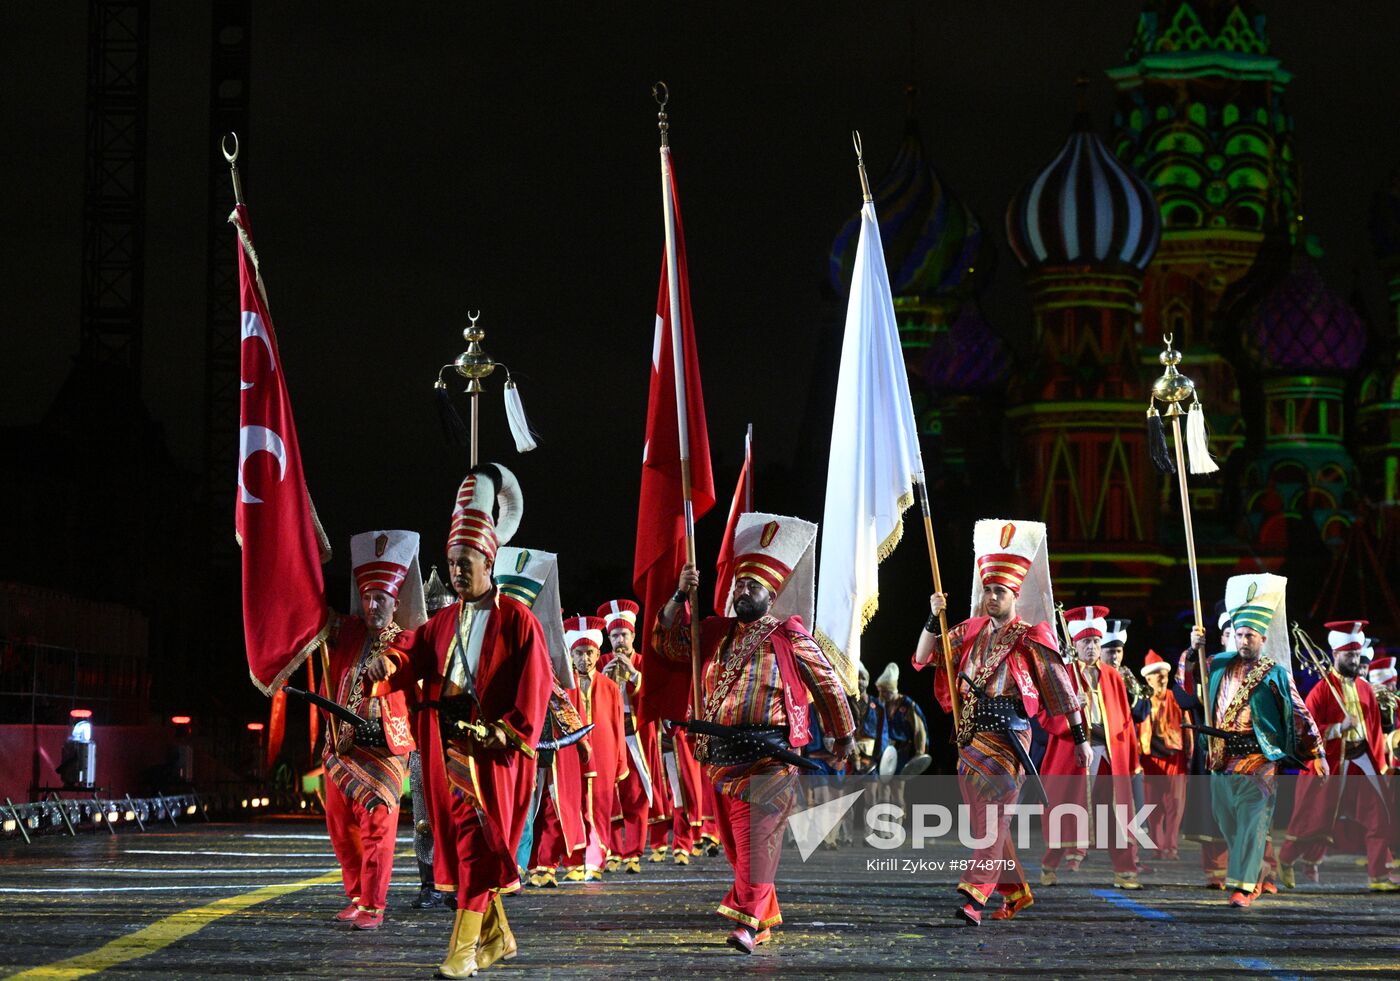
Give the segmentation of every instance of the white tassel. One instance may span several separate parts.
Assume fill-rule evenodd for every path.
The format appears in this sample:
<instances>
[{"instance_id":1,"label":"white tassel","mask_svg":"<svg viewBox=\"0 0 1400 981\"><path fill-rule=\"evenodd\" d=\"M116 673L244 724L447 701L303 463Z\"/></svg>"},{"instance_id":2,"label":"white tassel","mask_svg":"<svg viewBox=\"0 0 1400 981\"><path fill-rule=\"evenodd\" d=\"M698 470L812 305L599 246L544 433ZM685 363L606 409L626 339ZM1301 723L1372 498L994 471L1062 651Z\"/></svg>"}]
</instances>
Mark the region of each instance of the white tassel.
<instances>
[{"instance_id":1,"label":"white tassel","mask_svg":"<svg viewBox=\"0 0 1400 981\"><path fill-rule=\"evenodd\" d=\"M508 422L518 452L525 453L537 448L518 390L513 381L508 380L504 387L505 408Z\"/></svg>"},{"instance_id":2,"label":"white tassel","mask_svg":"<svg viewBox=\"0 0 1400 981\"><path fill-rule=\"evenodd\" d=\"M1216 473L1220 468L1210 455L1204 413L1199 402L1194 402L1189 409L1187 423L1187 446L1189 465L1189 471L1194 474Z\"/></svg>"}]
</instances>

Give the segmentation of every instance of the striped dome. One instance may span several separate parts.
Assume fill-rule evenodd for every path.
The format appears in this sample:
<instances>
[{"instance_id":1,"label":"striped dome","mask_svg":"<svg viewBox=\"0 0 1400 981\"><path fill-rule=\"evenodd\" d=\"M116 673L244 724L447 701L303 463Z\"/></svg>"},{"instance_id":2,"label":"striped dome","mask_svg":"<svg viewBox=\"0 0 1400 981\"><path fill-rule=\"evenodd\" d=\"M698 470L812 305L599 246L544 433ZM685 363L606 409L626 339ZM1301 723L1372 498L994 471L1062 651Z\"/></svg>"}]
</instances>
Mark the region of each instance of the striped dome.
<instances>
[{"instance_id":1,"label":"striped dome","mask_svg":"<svg viewBox=\"0 0 1400 981\"><path fill-rule=\"evenodd\" d=\"M872 190L893 296L928 299L947 298L970 292L984 239L983 229L968 207L949 193L927 158L915 119L908 118L905 135L893 162ZM838 295L847 295L860 229L859 210L848 219L833 242L829 258L829 278Z\"/></svg>"},{"instance_id":2,"label":"striped dome","mask_svg":"<svg viewBox=\"0 0 1400 981\"><path fill-rule=\"evenodd\" d=\"M1054 160L1014 197L1007 211L1007 233L1010 244L1022 266L1097 264L1110 266L1125 265L1141 270L1150 262L1160 239L1161 223L1158 205L1150 189L1139 178L1118 161L1092 129L1087 112L1078 113L1073 132Z\"/></svg>"}]
</instances>

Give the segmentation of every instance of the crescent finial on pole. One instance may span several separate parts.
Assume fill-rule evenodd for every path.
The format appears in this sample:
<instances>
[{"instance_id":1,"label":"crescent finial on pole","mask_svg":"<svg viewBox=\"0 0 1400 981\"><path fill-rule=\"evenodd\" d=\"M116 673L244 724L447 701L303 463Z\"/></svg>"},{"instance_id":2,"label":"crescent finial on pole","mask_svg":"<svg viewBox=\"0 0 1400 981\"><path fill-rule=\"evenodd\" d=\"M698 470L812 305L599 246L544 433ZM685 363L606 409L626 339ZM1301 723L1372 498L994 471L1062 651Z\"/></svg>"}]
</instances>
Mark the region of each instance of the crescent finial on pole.
<instances>
[{"instance_id":1,"label":"crescent finial on pole","mask_svg":"<svg viewBox=\"0 0 1400 981\"><path fill-rule=\"evenodd\" d=\"M857 156L858 170L862 188L864 202L871 203L873 199L863 159L863 143L858 130L852 130L852 142Z\"/></svg>"},{"instance_id":2,"label":"crescent finial on pole","mask_svg":"<svg viewBox=\"0 0 1400 981\"><path fill-rule=\"evenodd\" d=\"M220 149L230 168L236 203L240 205L245 205L237 163L240 152L240 144L236 132L229 132L220 138ZM232 150L229 149L229 139L232 139Z\"/></svg>"}]
</instances>

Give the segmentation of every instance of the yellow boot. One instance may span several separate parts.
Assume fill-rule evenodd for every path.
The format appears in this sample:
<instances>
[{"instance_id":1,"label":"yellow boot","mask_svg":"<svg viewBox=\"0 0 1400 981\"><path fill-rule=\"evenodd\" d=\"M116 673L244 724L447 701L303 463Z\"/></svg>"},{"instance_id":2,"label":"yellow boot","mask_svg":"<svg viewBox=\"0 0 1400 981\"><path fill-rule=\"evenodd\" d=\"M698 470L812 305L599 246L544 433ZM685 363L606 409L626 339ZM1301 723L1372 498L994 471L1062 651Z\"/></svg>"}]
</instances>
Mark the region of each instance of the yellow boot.
<instances>
[{"instance_id":1,"label":"yellow boot","mask_svg":"<svg viewBox=\"0 0 1400 981\"><path fill-rule=\"evenodd\" d=\"M437 969L437 977L448 979L463 979L476 975L479 969L477 958L477 945L481 935L483 913L457 909L447 956Z\"/></svg>"},{"instance_id":2,"label":"yellow boot","mask_svg":"<svg viewBox=\"0 0 1400 981\"><path fill-rule=\"evenodd\" d=\"M481 944L477 954L477 965L483 971L499 960L509 960L517 955L518 945L506 918L502 900L498 895L493 897L491 904L483 918L481 933Z\"/></svg>"}]
</instances>

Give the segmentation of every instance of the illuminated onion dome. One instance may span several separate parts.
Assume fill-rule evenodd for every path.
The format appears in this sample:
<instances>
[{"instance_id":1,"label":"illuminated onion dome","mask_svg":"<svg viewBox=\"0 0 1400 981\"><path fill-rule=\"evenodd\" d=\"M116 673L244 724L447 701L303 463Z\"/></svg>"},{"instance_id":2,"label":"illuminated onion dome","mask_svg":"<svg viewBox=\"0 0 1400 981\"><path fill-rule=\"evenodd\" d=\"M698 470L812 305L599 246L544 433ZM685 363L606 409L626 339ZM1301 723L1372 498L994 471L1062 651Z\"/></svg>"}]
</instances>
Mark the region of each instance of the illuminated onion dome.
<instances>
[{"instance_id":1,"label":"illuminated onion dome","mask_svg":"<svg viewBox=\"0 0 1400 981\"><path fill-rule=\"evenodd\" d=\"M1400 263L1400 166L1391 172L1385 187L1376 193L1371 205L1368 223L1373 249L1379 264L1384 268Z\"/></svg>"},{"instance_id":2,"label":"illuminated onion dome","mask_svg":"<svg viewBox=\"0 0 1400 981\"><path fill-rule=\"evenodd\" d=\"M930 390L937 395L972 395L983 394L1000 388L1007 374L1008 357L1005 345L985 318L976 302L970 301L963 304L957 316L945 331L938 332L933 338L923 360L921 372Z\"/></svg>"},{"instance_id":3,"label":"illuminated onion dome","mask_svg":"<svg viewBox=\"0 0 1400 981\"><path fill-rule=\"evenodd\" d=\"M1307 372L1345 373L1357 368L1366 345L1366 327L1361 317L1343 298L1326 286L1314 264L1308 258L1298 258L1288 273L1267 294L1257 309L1246 338L1250 354L1263 370L1282 373Z\"/></svg>"},{"instance_id":4,"label":"illuminated onion dome","mask_svg":"<svg viewBox=\"0 0 1400 981\"><path fill-rule=\"evenodd\" d=\"M932 299L960 296L971 289L977 257L983 242L983 230L972 212L945 189L938 175L927 159L916 121L910 117L901 145L889 169L872 190L893 296ZM847 292L859 237L860 217L858 211L845 223L833 243L828 262L832 285L841 296Z\"/></svg>"},{"instance_id":5,"label":"illuminated onion dome","mask_svg":"<svg viewBox=\"0 0 1400 981\"><path fill-rule=\"evenodd\" d=\"M1015 196L1007 210L1007 231L1009 242L1019 261L1026 267L1093 264L1144 269L1154 254L1160 238L1161 224L1158 206L1152 191L1117 159L1093 131L1089 113L1081 111L1076 115L1073 132L1054 160Z\"/></svg>"}]
</instances>

